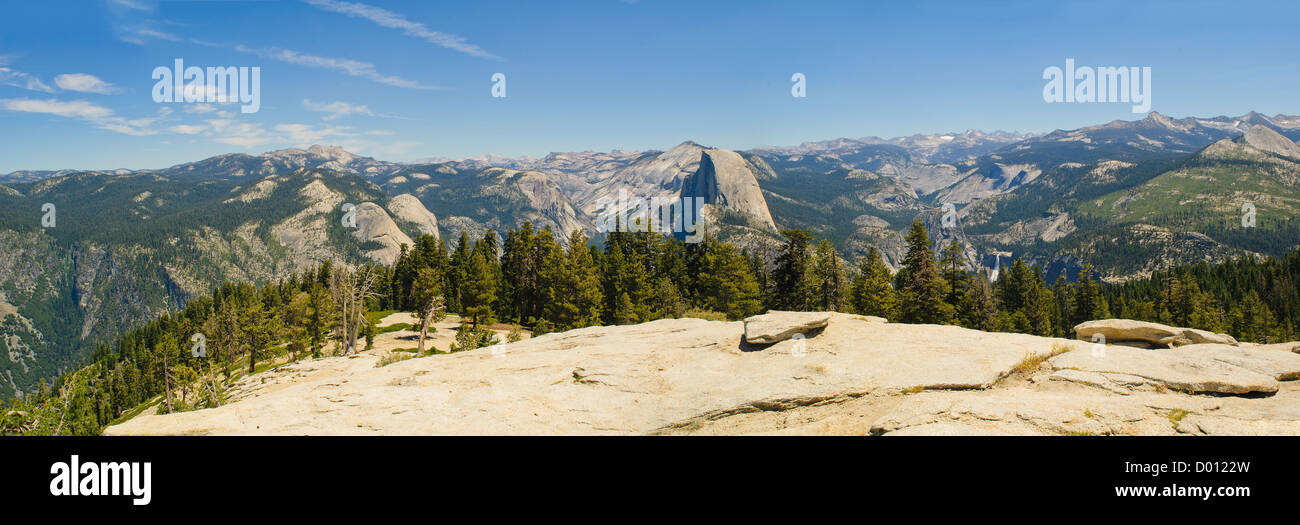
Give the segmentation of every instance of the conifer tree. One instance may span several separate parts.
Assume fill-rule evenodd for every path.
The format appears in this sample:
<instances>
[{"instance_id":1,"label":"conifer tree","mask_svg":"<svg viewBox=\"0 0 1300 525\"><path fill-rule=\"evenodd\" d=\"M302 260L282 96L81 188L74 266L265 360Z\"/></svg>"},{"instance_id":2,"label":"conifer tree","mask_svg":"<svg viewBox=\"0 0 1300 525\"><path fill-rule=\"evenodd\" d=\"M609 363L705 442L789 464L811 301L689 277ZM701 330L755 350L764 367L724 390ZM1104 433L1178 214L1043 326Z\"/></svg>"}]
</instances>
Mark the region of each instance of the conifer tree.
<instances>
[{"instance_id":1,"label":"conifer tree","mask_svg":"<svg viewBox=\"0 0 1300 525\"><path fill-rule=\"evenodd\" d=\"M469 269L471 254L471 248L468 233L462 230L457 245L450 258L448 270L445 276L447 295L448 310L464 313L464 305L463 300L465 279Z\"/></svg>"},{"instance_id":2,"label":"conifer tree","mask_svg":"<svg viewBox=\"0 0 1300 525\"><path fill-rule=\"evenodd\" d=\"M1073 304L1074 300L1074 290L1072 285L1068 281L1066 277L1065 272L1061 272L1052 286L1052 291L1057 303L1057 311L1060 319L1058 329L1058 331L1066 335L1073 334L1072 329L1075 324L1073 321L1075 317Z\"/></svg>"},{"instance_id":3,"label":"conifer tree","mask_svg":"<svg viewBox=\"0 0 1300 525\"><path fill-rule=\"evenodd\" d=\"M816 250L816 264L815 273L818 286L818 297L821 309L827 311L840 311L844 309L846 284L847 280L838 255L830 241L823 239L818 244Z\"/></svg>"},{"instance_id":4,"label":"conifer tree","mask_svg":"<svg viewBox=\"0 0 1300 525\"><path fill-rule=\"evenodd\" d=\"M419 324L419 339L417 351L422 355L425 351L425 341L432 325L446 317L443 290L443 280L435 268L427 267L419 270L412 285L410 296L416 307L415 311Z\"/></svg>"},{"instance_id":5,"label":"conifer tree","mask_svg":"<svg viewBox=\"0 0 1300 525\"><path fill-rule=\"evenodd\" d=\"M932 252L929 247L930 242L923 224L919 221L914 221L912 228L906 238L908 249L899 273L903 275L900 288L901 295L900 308L902 322L913 323L945 324L953 321L954 307L945 301L947 285L937 269Z\"/></svg>"},{"instance_id":6,"label":"conifer tree","mask_svg":"<svg viewBox=\"0 0 1300 525\"><path fill-rule=\"evenodd\" d=\"M621 292L614 303L613 308L612 323L620 325L633 324L637 321L635 310L629 295L625 292Z\"/></svg>"},{"instance_id":7,"label":"conifer tree","mask_svg":"<svg viewBox=\"0 0 1300 525\"><path fill-rule=\"evenodd\" d=\"M706 301L706 306L711 310L726 314L729 319L741 319L758 313L761 308L758 284L747 259L732 245L716 242L706 237L703 270L698 280L702 296Z\"/></svg>"},{"instance_id":8,"label":"conifer tree","mask_svg":"<svg viewBox=\"0 0 1300 525\"><path fill-rule=\"evenodd\" d=\"M1073 318L1070 324L1075 325L1083 322L1096 319L1104 319L1105 310L1101 307L1104 303L1100 293L1100 289L1096 281L1092 279L1093 267L1089 264L1085 264L1078 274L1073 290L1073 301L1072 310Z\"/></svg>"},{"instance_id":9,"label":"conifer tree","mask_svg":"<svg viewBox=\"0 0 1300 525\"><path fill-rule=\"evenodd\" d=\"M997 308L992 290L987 280L982 273L969 280L965 293L961 296L960 311L961 324L966 327L986 331L990 331L995 328L997 319Z\"/></svg>"},{"instance_id":10,"label":"conifer tree","mask_svg":"<svg viewBox=\"0 0 1300 525\"><path fill-rule=\"evenodd\" d=\"M875 246L871 246L865 256L861 259L859 273L854 279L850 289L850 301L853 311L865 315L879 316L888 319L895 319L897 304L895 291L892 286L889 268L885 263L880 252Z\"/></svg>"},{"instance_id":11,"label":"conifer tree","mask_svg":"<svg viewBox=\"0 0 1300 525\"><path fill-rule=\"evenodd\" d=\"M543 272L543 280L546 284L548 293L544 310L546 318L562 329L571 329L600 324L603 300L599 271L595 264L591 249L587 244L588 238L579 230L575 230L570 237L567 252L561 252L557 246L546 257Z\"/></svg>"},{"instance_id":12,"label":"conifer tree","mask_svg":"<svg viewBox=\"0 0 1300 525\"><path fill-rule=\"evenodd\" d=\"M604 254L601 260L602 271L603 293L607 302L604 308L607 321L617 324L624 324L650 320L653 311L648 301L651 293L645 259L646 258L644 242L638 242L637 235L651 235L646 233L636 234L614 230L607 235ZM622 295L628 295L627 305L622 304ZM624 319L628 323L621 323L617 319Z\"/></svg>"},{"instance_id":13,"label":"conifer tree","mask_svg":"<svg viewBox=\"0 0 1300 525\"><path fill-rule=\"evenodd\" d=\"M954 238L943 250L939 266L948 285L948 289L945 299L948 303L955 306L960 304L968 285L968 276L966 270L964 247Z\"/></svg>"},{"instance_id":14,"label":"conifer tree","mask_svg":"<svg viewBox=\"0 0 1300 525\"><path fill-rule=\"evenodd\" d=\"M492 248L481 241L475 247L465 268L464 281L461 287L462 299L464 313L471 318L472 328L477 329L481 323L494 323L492 307L496 302L497 282L493 264L489 262L489 258L495 258L487 252Z\"/></svg>"},{"instance_id":15,"label":"conifer tree","mask_svg":"<svg viewBox=\"0 0 1300 525\"><path fill-rule=\"evenodd\" d=\"M327 291L326 287L318 282L311 282L308 294L308 300L309 316L307 322L307 331L313 357L320 358L324 340L331 329L330 324L334 318L332 297Z\"/></svg>"},{"instance_id":16,"label":"conifer tree","mask_svg":"<svg viewBox=\"0 0 1300 525\"><path fill-rule=\"evenodd\" d=\"M774 288L772 299L775 308L798 311L807 311L813 309L815 291L813 286L811 246L812 236L810 231L799 229L785 229L780 232L787 239L776 261L776 267L773 273Z\"/></svg>"}]
</instances>

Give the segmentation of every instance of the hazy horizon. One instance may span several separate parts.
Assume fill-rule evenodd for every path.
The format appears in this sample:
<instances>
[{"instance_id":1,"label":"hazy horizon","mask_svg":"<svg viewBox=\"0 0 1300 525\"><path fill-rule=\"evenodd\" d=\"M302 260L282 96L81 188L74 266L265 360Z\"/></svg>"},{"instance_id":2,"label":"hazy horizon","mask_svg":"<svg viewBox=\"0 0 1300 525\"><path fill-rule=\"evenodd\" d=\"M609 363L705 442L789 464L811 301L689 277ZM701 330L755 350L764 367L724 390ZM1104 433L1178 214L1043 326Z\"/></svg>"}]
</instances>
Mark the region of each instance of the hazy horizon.
<instances>
[{"instance_id":1,"label":"hazy horizon","mask_svg":"<svg viewBox=\"0 0 1300 525\"><path fill-rule=\"evenodd\" d=\"M539 157L551 152L662 149L686 140L732 149L796 145L806 141L1001 130L1037 134L1142 117L1126 103L1046 103L1043 71L1072 59L1080 66L1152 68L1151 110L1173 117L1297 113L1288 95L1300 85L1300 71L1285 42L1300 6L1281 2L1201 2L1210 9L1186 9L1183 3L1082 2L1046 5L1027 2L986 5L940 2L903 6L838 1L791 7L773 1L742 6L674 1L471 4L400 3L387 1L181 2L146 0L86 0L75 3L10 5L0 29L0 126L0 171L67 169L153 169L227 153L255 153L327 143L362 155L395 161L490 154ZM241 113L239 104L158 103L153 98L155 68L171 68L178 58L187 67L258 67L261 87L257 112ZM791 97L792 75L804 75L806 98ZM504 74L504 97L492 97L496 73Z\"/></svg>"}]
</instances>

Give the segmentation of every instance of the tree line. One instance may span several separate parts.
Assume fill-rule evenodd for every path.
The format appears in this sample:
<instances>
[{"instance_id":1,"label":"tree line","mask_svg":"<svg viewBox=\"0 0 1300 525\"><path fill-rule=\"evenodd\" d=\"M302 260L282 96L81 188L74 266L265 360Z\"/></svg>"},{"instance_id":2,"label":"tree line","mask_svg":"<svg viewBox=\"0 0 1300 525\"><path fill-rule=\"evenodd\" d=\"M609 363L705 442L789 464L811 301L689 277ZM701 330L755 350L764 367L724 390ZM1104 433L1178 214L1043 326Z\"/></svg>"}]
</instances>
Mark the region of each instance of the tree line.
<instances>
[{"instance_id":1,"label":"tree line","mask_svg":"<svg viewBox=\"0 0 1300 525\"><path fill-rule=\"evenodd\" d=\"M922 223L917 221L906 236L906 253L894 271L874 246L854 267L838 255L830 242L807 230L785 229L780 250L768 256L748 252L708 236L693 244L652 232L611 232L598 244L576 230L562 243L551 229L536 229L528 222L501 235L491 230L475 241L462 231L453 248L435 236L420 236L390 265L364 264L353 268L328 262L261 287L233 282L97 347L89 364L20 399L10 399L0 421L0 433L90 434L151 404L161 412L218 406L231 383L277 361L353 353L376 334L371 312L411 311L418 321L419 354L426 354L425 337L448 311L462 318L451 352L495 344L493 325L502 322L530 328L535 335L596 325L628 324L685 316L734 321L769 310L834 311L880 316L896 322L958 325L975 329L1071 338L1074 324L1093 319L1123 317L1226 332L1246 341L1269 342L1293 339L1300 303L1295 285L1300 274L1300 251L1281 259L1231 261L1217 265L1199 264L1116 285L1103 285L1086 264L1072 282L1062 275L1048 285L1042 269L1015 259L994 278L965 259L965 247L955 240L936 252Z\"/></svg>"}]
</instances>

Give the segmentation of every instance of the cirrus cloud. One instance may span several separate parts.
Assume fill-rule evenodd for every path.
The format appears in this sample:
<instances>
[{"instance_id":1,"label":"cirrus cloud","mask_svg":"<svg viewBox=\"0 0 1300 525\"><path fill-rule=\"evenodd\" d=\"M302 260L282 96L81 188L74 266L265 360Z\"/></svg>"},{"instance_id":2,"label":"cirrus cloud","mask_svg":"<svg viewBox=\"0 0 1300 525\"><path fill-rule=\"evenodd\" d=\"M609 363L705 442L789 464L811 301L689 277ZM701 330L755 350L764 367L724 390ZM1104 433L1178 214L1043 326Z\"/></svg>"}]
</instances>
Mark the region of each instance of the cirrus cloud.
<instances>
[{"instance_id":1,"label":"cirrus cloud","mask_svg":"<svg viewBox=\"0 0 1300 525\"><path fill-rule=\"evenodd\" d=\"M9 111L52 115L67 118L73 118L86 121L101 129L134 136L145 136L158 134L151 126L171 113L167 107L159 110L159 116L152 118L130 119L117 115L110 109L83 100L67 101L55 99L36 99L20 98L18 99L0 99L0 111Z\"/></svg>"},{"instance_id":2,"label":"cirrus cloud","mask_svg":"<svg viewBox=\"0 0 1300 525\"><path fill-rule=\"evenodd\" d=\"M304 107L311 111L324 113L328 114L322 118L327 121L350 115L376 116L374 112L364 105L356 105L341 101L329 102L315 102L305 98L302 102Z\"/></svg>"},{"instance_id":3,"label":"cirrus cloud","mask_svg":"<svg viewBox=\"0 0 1300 525\"><path fill-rule=\"evenodd\" d=\"M0 99L0 110L34 113L40 113L72 118L92 119L105 118L113 115L113 110L82 100L74 101L62 101L55 99L46 99L42 100L23 98L18 99Z\"/></svg>"},{"instance_id":4,"label":"cirrus cloud","mask_svg":"<svg viewBox=\"0 0 1300 525\"><path fill-rule=\"evenodd\" d=\"M427 90L438 90L443 88L421 84L417 81L401 77L381 74L376 69L374 64L345 58L318 56L278 47L264 49L252 48L242 45L236 45L235 50L268 59L310 67L332 70L352 76L366 78L379 83L396 87Z\"/></svg>"},{"instance_id":5,"label":"cirrus cloud","mask_svg":"<svg viewBox=\"0 0 1300 525\"><path fill-rule=\"evenodd\" d=\"M403 15L378 7L360 3L345 2L336 0L305 0L308 4L318 8L352 17L363 19L384 27L401 30L404 34L425 40L436 45L477 57L495 59L500 58L468 42L464 37L432 30L420 23L408 20Z\"/></svg>"},{"instance_id":6,"label":"cirrus cloud","mask_svg":"<svg viewBox=\"0 0 1300 525\"><path fill-rule=\"evenodd\" d=\"M100 79L93 75L82 73L71 73L67 74L60 74L53 79L55 83L60 89L71 91L100 94L111 94L116 92L117 88L111 84Z\"/></svg>"},{"instance_id":7,"label":"cirrus cloud","mask_svg":"<svg viewBox=\"0 0 1300 525\"><path fill-rule=\"evenodd\" d=\"M19 71L14 70L7 67L3 67L4 61L0 59L0 85L7 85L33 91L37 91L49 93L54 93L56 90L47 85L38 78L32 75Z\"/></svg>"}]
</instances>

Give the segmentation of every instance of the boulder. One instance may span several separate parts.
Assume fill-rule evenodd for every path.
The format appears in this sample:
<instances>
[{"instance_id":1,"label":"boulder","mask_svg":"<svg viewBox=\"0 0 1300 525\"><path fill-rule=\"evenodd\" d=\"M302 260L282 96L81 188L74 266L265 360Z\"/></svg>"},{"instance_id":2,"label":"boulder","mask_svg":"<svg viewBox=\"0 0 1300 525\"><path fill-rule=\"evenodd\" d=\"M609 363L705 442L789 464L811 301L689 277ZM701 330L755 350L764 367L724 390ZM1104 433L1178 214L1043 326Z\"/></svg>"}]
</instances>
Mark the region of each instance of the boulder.
<instances>
[{"instance_id":1,"label":"boulder","mask_svg":"<svg viewBox=\"0 0 1300 525\"><path fill-rule=\"evenodd\" d=\"M1146 350L1120 346L1106 346L1104 352L1080 351L1068 352L1050 359L1054 370L1073 370L1104 374L1111 381L1111 375L1136 376L1169 389L1189 393L1221 393L1225 394L1276 393L1279 387L1274 374L1255 371L1216 358L1210 352L1193 350L1189 352L1177 349ZM1287 353L1275 352L1282 357ZM1263 361L1256 355L1255 360Z\"/></svg>"},{"instance_id":2,"label":"boulder","mask_svg":"<svg viewBox=\"0 0 1300 525\"><path fill-rule=\"evenodd\" d=\"M1176 351L1181 354L1193 355L1226 363L1267 375L1281 381L1300 379L1300 355L1283 349L1264 347L1245 347L1217 344L1195 344L1179 347Z\"/></svg>"},{"instance_id":3,"label":"boulder","mask_svg":"<svg viewBox=\"0 0 1300 525\"><path fill-rule=\"evenodd\" d=\"M830 314L823 312L802 312L770 311L765 314L750 317L744 320L744 335L746 343L755 344L772 344L789 339L796 334L807 334L815 330L826 327L830 318Z\"/></svg>"},{"instance_id":4,"label":"boulder","mask_svg":"<svg viewBox=\"0 0 1300 525\"><path fill-rule=\"evenodd\" d=\"M1080 340L1090 341L1097 333L1105 337L1105 342L1110 344L1122 342L1137 341L1156 344L1166 347L1206 343L1237 345L1237 341L1231 336L1197 329L1176 327L1151 322L1122 319L1107 319L1083 322L1073 328Z\"/></svg>"}]
</instances>

